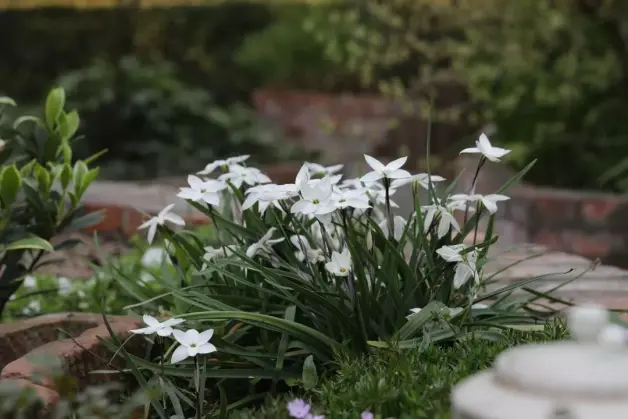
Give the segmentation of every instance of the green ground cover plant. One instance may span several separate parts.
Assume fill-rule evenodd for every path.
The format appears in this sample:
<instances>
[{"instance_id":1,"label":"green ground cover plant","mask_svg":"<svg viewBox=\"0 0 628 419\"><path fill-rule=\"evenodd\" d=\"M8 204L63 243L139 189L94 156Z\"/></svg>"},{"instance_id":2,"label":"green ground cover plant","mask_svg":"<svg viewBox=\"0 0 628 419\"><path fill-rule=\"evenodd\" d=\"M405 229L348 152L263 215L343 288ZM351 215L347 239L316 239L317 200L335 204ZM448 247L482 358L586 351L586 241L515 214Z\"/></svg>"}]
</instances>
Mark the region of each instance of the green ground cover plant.
<instances>
[{"instance_id":1,"label":"green ground cover plant","mask_svg":"<svg viewBox=\"0 0 628 419\"><path fill-rule=\"evenodd\" d=\"M312 412L319 412L329 419L375 418L424 419L451 419L449 398L453 386L461 380L477 372L490 367L498 354L512 346L566 339L568 334L562 322L552 322L542 330L532 332L518 331L507 332L505 341L497 342L468 340L444 347L432 344L408 350L394 348L377 351L369 355L358 358L340 354L333 362L337 364L336 372L323 380L315 389L268 398L262 402L259 408L238 409L228 414L228 419L287 419L292 417L288 404L299 398L312 406ZM71 418L73 414L82 414L81 418L97 417L110 419L134 417L131 412L139 415L150 398L147 393L127 394L123 404L108 402L103 403L102 396L106 391L120 389L115 386L90 388L81 394L67 394L57 416L61 419ZM7 412L9 408L26 411L26 406L35 403L35 395L23 395L18 405L15 389L0 387L0 397ZM217 414L209 417L221 417Z\"/></svg>"}]
</instances>

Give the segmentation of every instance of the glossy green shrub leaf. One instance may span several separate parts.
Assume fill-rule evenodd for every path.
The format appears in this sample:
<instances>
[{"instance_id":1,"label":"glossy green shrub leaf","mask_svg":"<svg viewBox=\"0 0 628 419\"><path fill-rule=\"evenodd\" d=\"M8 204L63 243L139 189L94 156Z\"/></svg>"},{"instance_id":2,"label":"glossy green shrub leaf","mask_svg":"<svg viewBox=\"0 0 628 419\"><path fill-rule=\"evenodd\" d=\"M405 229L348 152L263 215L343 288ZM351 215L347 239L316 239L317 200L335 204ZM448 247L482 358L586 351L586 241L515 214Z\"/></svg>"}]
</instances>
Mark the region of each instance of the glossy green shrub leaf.
<instances>
[{"instance_id":1,"label":"glossy green shrub leaf","mask_svg":"<svg viewBox=\"0 0 628 419\"><path fill-rule=\"evenodd\" d=\"M76 110L69 113L62 113L60 118L59 125L59 132L61 136L64 141L70 140L75 134L79 128L80 120L79 116Z\"/></svg>"},{"instance_id":2,"label":"glossy green shrub leaf","mask_svg":"<svg viewBox=\"0 0 628 419\"><path fill-rule=\"evenodd\" d=\"M49 172L44 167L40 165L36 165L34 170L35 178L36 178L39 191L46 196L47 196L50 190L51 184L51 177Z\"/></svg>"},{"instance_id":3,"label":"glossy green shrub leaf","mask_svg":"<svg viewBox=\"0 0 628 419\"><path fill-rule=\"evenodd\" d=\"M72 179L72 170L69 164L65 162L65 165L64 163L60 172L59 179L61 183L62 188L65 189L67 188L69 184Z\"/></svg>"},{"instance_id":4,"label":"glossy green shrub leaf","mask_svg":"<svg viewBox=\"0 0 628 419\"><path fill-rule=\"evenodd\" d=\"M53 246L47 241L39 237L35 236L31 236L13 242L7 245L2 248L3 251L31 249L49 251L54 251Z\"/></svg>"},{"instance_id":5,"label":"glossy green shrub leaf","mask_svg":"<svg viewBox=\"0 0 628 419\"><path fill-rule=\"evenodd\" d=\"M22 179L19 171L15 165L13 165L3 169L0 174L1 178L0 181L0 196L4 207L9 207L15 200L21 188L22 183Z\"/></svg>"},{"instance_id":6,"label":"glossy green shrub leaf","mask_svg":"<svg viewBox=\"0 0 628 419\"><path fill-rule=\"evenodd\" d=\"M48 127L51 132L56 125L59 119L65 105L65 91L61 88L54 88L49 94L46 100L45 109L45 120Z\"/></svg>"},{"instance_id":7,"label":"glossy green shrub leaf","mask_svg":"<svg viewBox=\"0 0 628 419\"><path fill-rule=\"evenodd\" d=\"M89 170L86 164L82 161L77 161L74 166L72 179L74 186L74 190L76 195L80 199L82 187L84 180L88 174Z\"/></svg>"}]
</instances>

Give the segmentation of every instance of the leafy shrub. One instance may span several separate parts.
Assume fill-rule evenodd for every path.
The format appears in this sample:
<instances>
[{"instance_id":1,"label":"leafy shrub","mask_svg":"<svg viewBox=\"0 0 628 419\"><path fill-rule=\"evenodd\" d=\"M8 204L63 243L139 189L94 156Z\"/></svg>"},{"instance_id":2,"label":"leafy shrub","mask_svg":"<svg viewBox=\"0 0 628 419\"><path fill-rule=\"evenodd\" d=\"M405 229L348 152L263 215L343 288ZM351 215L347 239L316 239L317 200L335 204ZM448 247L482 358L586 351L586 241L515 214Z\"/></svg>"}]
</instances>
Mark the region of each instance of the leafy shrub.
<instances>
[{"instance_id":1,"label":"leafy shrub","mask_svg":"<svg viewBox=\"0 0 628 419\"><path fill-rule=\"evenodd\" d=\"M72 70L88 67L98 57L115 62L128 55L171 61L181 73L183 79L196 85L201 85L215 93L220 103L230 103L236 100L245 100L252 86L249 80L234 62L232 53L238 48L244 37L263 29L273 21L267 3L234 0L226 2L206 2L202 5L145 8L115 7L92 8L72 7L40 7L29 9L4 9L0 17L0 38L4 40L3 61L0 67L0 85L7 94L22 103L32 103L38 101L42 93L60 76ZM24 45L28 45L29 54L24 54Z\"/></svg>"},{"instance_id":2,"label":"leafy shrub","mask_svg":"<svg viewBox=\"0 0 628 419\"><path fill-rule=\"evenodd\" d=\"M407 103L411 99L435 106L434 119L457 121L471 129L487 124L493 127L495 138L514 149L509 163L518 171L534 157L541 160L527 175L527 180L540 185L595 190L623 191L628 188L626 150L628 132L620 117L628 111L625 104L628 81L627 53L623 40L627 4L618 0L604 2L572 1L540 2L511 2L499 0L461 1L403 0L394 3L369 0L335 17L336 25L316 25L313 32L334 47L327 50L330 57L361 76L366 85L379 87L382 93ZM468 94L456 98L452 93L458 86Z\"/></svg>"},{"instance_id":3,"label":"leafy shrub","mask_svg":"<svg viewBox=\"0 0 628 419\"><path fill-rule=\"evenodd\" d=\"M326 45L322 40L312 36L307 29L312 20L322 23L327 20L329 14L338 8L335 2L331 4L300 4L290 5L286 4L274 5L274 21L266 28L245 38L235 55L235 61L257 86L298 89L325 90L348 90L360 87L357 79L340 64L329 59L325 53Z\"/></svg>"},{"instance_id":4,"label":"leafy shrub","mask_svg":"<svg viewBox=\"0 0 628 419\"><path fill-rule=\"evenodd\" d=\"M286 155L286 150L281 150L278 145L279 139L275 132L261 122L254 113L242 105L236 105L223 109L216 106L210 93L206 90L190 86L182 81L172 65L165 62L149 65L133 57L126 57L114 63L99 59L89 67L77 70L63 76L59 82L67 91L70 102L79 109L85 122L83 132L89 138L81 152L87 154L105 148L109 151L102 157L106 164L104 176L119 178L151 178L188 172L201 168L204 162L226 156L245 149L258 161L275 161Z\"/></svg>"},{"instance_id":5,"label":"leafy shrub","mask_svg":"<svg viewBox=\"0 0 628 419\"><path fill-rule=\"evenodd\" d=\"M219 407L204 400L221 400L221 405L257 397L257 393L298 386L310 389L333 367L334 354L343 349L355 357L388 347L410 348L429 342L443 346L472 337L491 340L507 339L499 330L543 321L544 316L528 307L526 297L508 298L514 287L508 286L489 293L481 291L491 277L482 275L489 247L496 241L491 228L499 202L509 198L502 195L450 195L451 187L438 194L434 183L445 179L423 173L412 177L401 168L406 159L402 157L386 166L367 155L365 159L374 170L359 179L349 179L341 184L340 166L326 167L306 162L292 185L274 185L260 170L245 165L246 155L208 164L200 177L189 175L189 187L182 188L178 196L211 218L218 246L189 231L170 228L185 223L169 206L140 226L148 231L149 243L159 234L168 241L167 250L173 266L154 278L165 291L151 290L133 276L120 272L114 278L122 289L138 300L131 308L139 312L159 312L160 305L174 317L163 321L147 317L139 334L159 334L149 360L127 355L138 382L182 392L192 389L196 397L180 402L173 396L167 406L151 405L160 417L167 414L188 415L188 411L209 412ZM394 213L393 195L399 187L412 187L416 205L406 218ZM477 147L463 151L483 154L478 170L489 160L498 161L508 153L482 136ZM463 244L464 237L473 237L481 218L488 218L488 229L482 243ZM452 213L464 212L464 223L459 226ZM418 188L427 189L428 199L420 201ZM222 172L217 178L209 178L218 168ZM175 329L184 321L187 332ZM143 371L153 378L145 381ZM120 350L121 341L111 349Z\"/></svg>"},{"instance_id":6,"label":"leafy shrub","mask_svg":"<svg viewBox=\"0 0 628 419\"><path fill-rule=\"evenodd\" d=\"M79 125L79 117L76 111L65 112L65 94L62 88L52 89L46 100L43 119L27 116L21 116L13 121L4 114L1 124L3 142L0 146L0 216L0 314L9 298L21 287L23 278L48 262L42 259L46 252L75 246L75 241L65 241L53 247L49 241L57 235L86 227L99 221L100 213L85 214L80 204L81 197L98 174L98 168L90 169L87 162L81 160L73 161L72 142ZM3 98L2 106L15 105L11 99Z\"/></svg>"},{"instance_id":7,"label":"leafy shrub","mask_svg":"<svg viewBox=\"0 0 628 419\"><path fill-rule=\"evenodd\" d=\"M403 351L396 350L376 352L370 356L358 359L348 357L340 359L338 372L327 380L318 388L302 395L305 399L310 400L314 408L328 419L356 418L363 411L372 412L376 418L419 419L450 419L450 398L452 389L460 380L490 367L499 354L510 347L523 344L539 343L566 338L567 331L561 323L547 325L544 331L530 332L509 332L507 340L503 342L471 341L460 342L450 347L431 346ZM287 402L290 398L282 397L278 399L268 399L263 408L237 411L231 415L230 419L288 419Z\"/></svg>"}]
</instances>

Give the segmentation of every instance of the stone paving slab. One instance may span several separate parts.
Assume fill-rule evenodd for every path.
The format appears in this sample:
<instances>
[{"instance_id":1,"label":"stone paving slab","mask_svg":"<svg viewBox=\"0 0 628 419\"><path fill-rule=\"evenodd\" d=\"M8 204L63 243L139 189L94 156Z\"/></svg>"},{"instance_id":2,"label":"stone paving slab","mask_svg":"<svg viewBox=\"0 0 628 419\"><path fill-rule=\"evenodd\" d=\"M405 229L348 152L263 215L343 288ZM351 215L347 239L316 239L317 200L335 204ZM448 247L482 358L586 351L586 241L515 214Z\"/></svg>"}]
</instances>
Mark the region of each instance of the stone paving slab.
<instances>
[{"instance_id":1,"label":"stone paving slab","mask_svg":"<svg viewBox=\"0 0 628 419\"><path fill-rule=\"evenodd\" d=\"M576 302L597 301L612 308L628 308L628 271L615 267L603 265L596 265L586 258L558 252L551 252L539 246L529 245L521 245L505 251L499 248L490 255L491 261L486 265L485 275L495 274L494 279L495 283L487 287L488 291L536 277L543 276L543 278L525 285L528 288L543 292L551 291L555 287L562 286L553 292L554 296Z\"/></svg>"}]
</instances>

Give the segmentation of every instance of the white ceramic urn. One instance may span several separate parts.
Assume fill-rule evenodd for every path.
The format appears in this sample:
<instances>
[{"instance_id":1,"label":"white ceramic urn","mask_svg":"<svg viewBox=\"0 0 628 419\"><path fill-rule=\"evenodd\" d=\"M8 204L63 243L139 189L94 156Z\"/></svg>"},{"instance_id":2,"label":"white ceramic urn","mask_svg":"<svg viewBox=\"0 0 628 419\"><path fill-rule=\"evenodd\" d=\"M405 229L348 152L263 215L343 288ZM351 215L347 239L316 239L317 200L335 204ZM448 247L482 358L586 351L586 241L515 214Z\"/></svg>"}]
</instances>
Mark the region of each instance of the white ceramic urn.
<instances>
[{"instance_id":1,"label":"white ceramic urn","mask_svg":"<svg viewBox=\"0 0 628 419\"><path fill-rule=\"evenodd\" d=\"M575 309L570 315L570 329L577 340L516 347L506 351L498 357L492 369L482 372L460 382L454 389L452 395L453 419L628 419L628 347L615 326L608 326L608 312L588 306ZM599 339L601 335L617 337L613 339Z\"/></svg>"}]
</instances>

